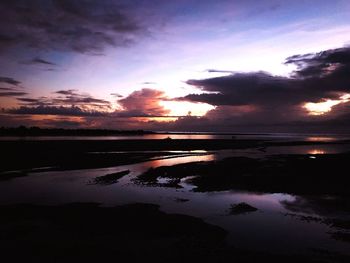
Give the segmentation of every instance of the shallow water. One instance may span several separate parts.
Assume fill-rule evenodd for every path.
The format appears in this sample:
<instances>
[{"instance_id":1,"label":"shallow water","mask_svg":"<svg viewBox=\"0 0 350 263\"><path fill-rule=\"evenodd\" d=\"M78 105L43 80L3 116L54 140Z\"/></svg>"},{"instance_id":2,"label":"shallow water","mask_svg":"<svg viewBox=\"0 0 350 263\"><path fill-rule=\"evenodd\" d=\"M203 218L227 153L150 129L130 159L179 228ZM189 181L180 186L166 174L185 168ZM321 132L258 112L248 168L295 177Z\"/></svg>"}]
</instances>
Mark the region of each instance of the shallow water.
<instances>
[{"instance_id":1,"label":"shallow water","mask_svg":"<svg viewBox=\"0 0 350 263\"><path fill-rule=\"evenodd\" d=\"M140 163L109 168L66 171L38 172L29 174L29 176L17 178L7 181L0 182L0 204L32 203L37 204L56 204L76 202L96 202L106 206L110 206L138 202L159 204L164 212L185 214L202 218L207 222L220 226L229 231L228 242L236 247L283 253L309 253L311 248L323 249L348 254L350 250L350 244L332 239L328 233L333 231L329 226L317 221L306 222L300 219L297 215L310 215L322 219L323 215L312 210L306 212L291 210L291 204L301 200L307 204L305 197L288 195L283 193L267 194L237 191L229 191L200 193L192 191L194 187L184 177L179 184L184 187L179 189L155 186L145 186L134 183L133 178L152 167L165 166L197 161L210 161L224 158L230 156L239 156L260 157L265 154L287 153L307 153L312 154L341 152L346 149L326 145L326 147L315 147L307 146L273 147L265 149L266 153L257 149L235 150L227 150L215 152L194 152L189 156L178 150L180 157L165 158ZM130 169L130 174L119 179L118 183L107 185L92 184L95 177L117 172ZM256 207L259 211L238 215L229 215L230 204L240 203L244 202ZM159 183L166 183L166 179L161 179ZM350 217L342 213L342 217Z\"/></svg>"}]
</instances>

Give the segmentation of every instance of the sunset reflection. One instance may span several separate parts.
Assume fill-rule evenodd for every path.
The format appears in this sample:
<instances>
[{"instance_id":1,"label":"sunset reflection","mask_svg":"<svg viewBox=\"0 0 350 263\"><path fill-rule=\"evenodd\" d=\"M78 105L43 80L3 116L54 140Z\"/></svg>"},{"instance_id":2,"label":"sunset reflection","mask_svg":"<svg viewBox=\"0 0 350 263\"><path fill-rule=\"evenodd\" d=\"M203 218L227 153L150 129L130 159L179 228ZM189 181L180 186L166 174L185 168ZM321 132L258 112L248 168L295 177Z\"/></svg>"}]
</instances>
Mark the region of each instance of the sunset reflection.
<instances>
[{"instance_id":1,"label":"sunset reflection","mask_svg":"<svg viewBox=\"0 0 350 263\"><path fill-rule=\"evenodd\" d=\"M318 149L313 149L309 151L308 150L308 154L314 154L312 155L319 154L324 154L328 153L324 150Z\"/></svg>"},{"instance_id":2,"label":"sunset reflection","mask_svg":"<svg viewBox=\"0 0 350 263\"><path fill-rule=\"evenodd\" d=\"M151 160L153 161L148 162L149 168L153 168L161 166L170 166L175 165L181 163L193 162L208 161L212 161L215 159L213 154L198 154L187 156L186 157L186 153L183 154L175 155L164 156L163 159ZM184 157L179 157L182 156Z\"/></svg>"},{"instance_id":3,"label":"sunset reflection","mask_svg":"<svg viewBox=\"0 0 350 263\"><path fill-rule=\"evenodd\" d=\"M315 142L326 142L338 140L334 137L328 136L310 136L305 139L306 141Z\"/></svg>"}]
</instances>

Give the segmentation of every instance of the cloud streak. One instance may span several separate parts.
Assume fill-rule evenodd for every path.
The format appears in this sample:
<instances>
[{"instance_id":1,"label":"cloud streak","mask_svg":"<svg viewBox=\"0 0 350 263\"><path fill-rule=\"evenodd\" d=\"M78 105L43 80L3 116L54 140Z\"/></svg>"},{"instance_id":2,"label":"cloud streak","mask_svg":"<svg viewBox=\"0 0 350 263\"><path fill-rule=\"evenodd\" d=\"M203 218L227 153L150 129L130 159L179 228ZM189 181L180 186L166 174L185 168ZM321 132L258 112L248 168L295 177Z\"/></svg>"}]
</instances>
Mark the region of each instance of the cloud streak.
<instances>
[{"instance_id":1,"label":"cloud streak","mask_svg":"<svg viewBox=\"0 0 350 263\"><path fill-rule=\"evenodd\" d=\"M15 79L8 77L6 77L0 76L0 83L11 84L9 85L20 86L18 85L22 83L21 82Z\"/></svg>"},{"instance_id":2,"label":"cloud streak","mask_svg":"<svg viewBox=\"0 0 350 263\"><path fill-rule=\"evenodd\" d=\"M7 110L6 113L10 114L31 115L56 115L69 116L88 117L86 116L93 117L99 117L106 116L106 113L105 113L98 111L93 110L87 111L89 110L83 110L80 108L76 106L65 107L63 106L55 107L57 106L43 106L29 107L23 106L21 107Z\"/></svg>"},{"instance_id":3,"label":"cloud streak","mask_svg":"<svg viewBox=\"0 0 350 263\"><path fill-rule=\"evenodd\" d=\"M57 64L53 62L51 62L47 60L43 59L39 57L36 57L32 59L27 61L22 62L22 64L29 65L35 65L52 66L57 66Z\"/></svg>"},{"instance_id":4,"label":"cloud streak","mask_svg":"<svg viewBox=\"0 0 350 263\"><path fill-rule=\"evenodd\" d=\"M0 92L0 97L14 97L27 95L29 93L18 91L8 91L6 92Z\"/></svg>"}]
</instances>

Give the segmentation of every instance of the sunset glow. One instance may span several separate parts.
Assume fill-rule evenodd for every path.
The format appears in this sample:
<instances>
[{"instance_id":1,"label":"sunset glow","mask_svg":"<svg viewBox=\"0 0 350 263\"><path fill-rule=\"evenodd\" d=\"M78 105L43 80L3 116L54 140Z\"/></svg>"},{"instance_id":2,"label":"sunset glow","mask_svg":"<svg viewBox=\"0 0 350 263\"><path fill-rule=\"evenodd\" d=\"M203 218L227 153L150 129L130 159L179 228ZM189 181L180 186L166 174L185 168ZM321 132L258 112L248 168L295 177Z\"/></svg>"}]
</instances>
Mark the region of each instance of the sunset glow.
<instances>
[{"instance_id":1,"label":"sunset glow","mask_svg":"<svg viewBox=\"0 0 350 263\"><path fill-rule=\"evenodd\" d=\"M162 101L159 103L165 107L163 108L170 110L170 111L169 115L174 116L188 116L186 115L195 116L201 116L205 115L208 111L214 109L215 107L211 105L204 103L195 103L179 101Z\"/></svg>"},{"instance_id":2,"label":"sunset glow","mask_svg":"<svg viewBox=\"0 0 350 263\"><path fill-rule=\"evenodd\" d=\"M324 101L316 103L306 103L303 107L308 111L310 115L322 115L326 113L331 111L333 107L339 104L349 102L350 100L350 94L345 94L338 99L340 100L334 100L328 99Z\"/></svg>"}]
</instances>

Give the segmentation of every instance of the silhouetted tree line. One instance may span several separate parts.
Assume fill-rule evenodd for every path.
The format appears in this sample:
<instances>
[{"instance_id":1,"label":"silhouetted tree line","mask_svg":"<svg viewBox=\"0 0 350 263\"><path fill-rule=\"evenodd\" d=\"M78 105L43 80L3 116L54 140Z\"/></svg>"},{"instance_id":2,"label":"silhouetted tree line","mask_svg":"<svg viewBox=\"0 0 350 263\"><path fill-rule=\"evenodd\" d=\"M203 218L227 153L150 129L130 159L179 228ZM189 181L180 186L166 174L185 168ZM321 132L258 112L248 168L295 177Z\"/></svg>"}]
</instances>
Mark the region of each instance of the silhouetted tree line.
<instances>
[{"instance_id":1,"label":"silhouetted tree line","mask_svg":"<svg viewBox=\"0 0 350 263\"><path fill-rule=\"evenodd\" d=\"M155 134L151 131L137 130L121 130L99 129L74 129L52 128L48 128L30 127L21 126L14 128L0 127L0 136L96 136L119 135L134 135Z\"/></svg>"}]
</instances>

